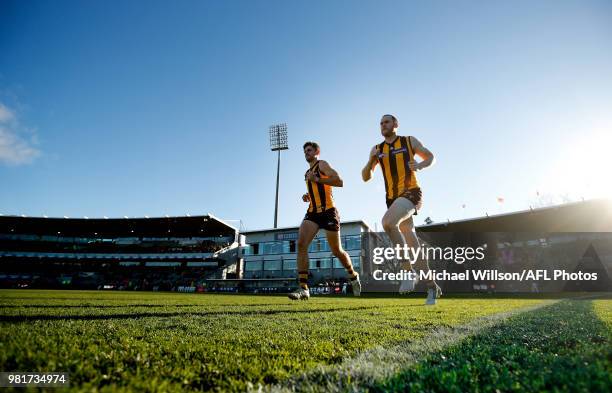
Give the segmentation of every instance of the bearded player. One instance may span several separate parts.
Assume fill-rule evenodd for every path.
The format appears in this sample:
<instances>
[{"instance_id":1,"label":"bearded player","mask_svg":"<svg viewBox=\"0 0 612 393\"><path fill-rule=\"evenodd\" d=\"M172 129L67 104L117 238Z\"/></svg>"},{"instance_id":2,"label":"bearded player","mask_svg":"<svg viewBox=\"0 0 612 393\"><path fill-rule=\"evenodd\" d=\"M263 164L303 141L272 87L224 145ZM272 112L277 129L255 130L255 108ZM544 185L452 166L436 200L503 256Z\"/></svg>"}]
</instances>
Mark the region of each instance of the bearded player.
<instances>
[{"instance_id":1,"label":"bearded player","mask_svg":"<svg viewBox=\"0 0 612 393\"><path fill-rule=\"evenodd\" d=\"M412 216L416 215L422 204L422 193L417 181L416 172L431 166L434 162L434 156L415 136L397 136L398 121L395 116L387 114L381 117L380 128L384 140L371 149L368 161L362 171L362 177L365 182L371 179L373 171L377 164L381 166L385 185L387 210L382 219L382 225L394 246L399 245L402 249L405 245L417 250L420 246L415 230ZM410 264L422 270L428 271L427 261L423 259L404 263L403 268L411 271L410 277L402 281L399 290L400 294L412 292L418 282L418 276ZM426 305L433 305L441 294L441 290L434 280L427 282L428 291ZM415 160L416 156L420 158L420 163Z\"/></svg>"},{"instance_id":2,"label":"bearded player","mask_svg":"<svg viewBox=\"0 0 612 393\"><path fill-rule=\"evenodd\" d=\"M308 285L308 274L309 264L308 247L320 229L325 229L327 240L333 255L340 260L346 271L355 296L360 296L361 286L358 273L354 271L349 255L342 248L340 242L340 220L332 194L332 187L343 187L343 181L335 170L325 161L317 159L320 153L319 145L315 142L307 142L303 145L304 155L309 167L305 174L305 179L308 192L302 196L302 200L309 203L309 207L299 230L297 244L297 261L299 288L288 295L291 300L307 300L310 296Z\"/></svg>"}]
</instances>

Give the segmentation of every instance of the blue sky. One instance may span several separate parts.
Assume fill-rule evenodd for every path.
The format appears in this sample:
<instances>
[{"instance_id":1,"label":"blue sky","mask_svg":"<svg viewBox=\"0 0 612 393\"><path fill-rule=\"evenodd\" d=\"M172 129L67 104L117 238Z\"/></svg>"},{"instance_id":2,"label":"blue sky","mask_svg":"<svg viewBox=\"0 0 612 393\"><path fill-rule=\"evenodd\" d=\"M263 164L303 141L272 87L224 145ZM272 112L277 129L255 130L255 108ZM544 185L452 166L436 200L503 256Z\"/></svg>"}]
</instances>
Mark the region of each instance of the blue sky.
<instances>
[{"instance_id":1,"label":"blue sky","mask_svg":"<svg viewBox=\"0 0 612 393\"><path fill-rule=\"evenodd\" d=\"M268 126L276 122L288 123L290 148L282 157L279 226L299 225L306 208L299 197L305 190L303 175L306 167L300 147L306 139L321 143L323 157L343 176L345 185L335 193L342 220L363 219L374 226L384 212L384 187L380 171L370 183L361 182L360 172L371 146L381 140L378 127L380 114L393 113L400 119L400 135L415 135L438 156L436 165L418 174L426 202L416 221L419 225L425 217L443 221L518 210L547 202L612 195L607 173L612 167L608 151L612 138L612 1L311 1L49 2L0 0L0 213L80 217L133 217L212 213L224 219L241 219L248 230L273 226L276 155L268 150Z\"/></svg>"}]
</instances>

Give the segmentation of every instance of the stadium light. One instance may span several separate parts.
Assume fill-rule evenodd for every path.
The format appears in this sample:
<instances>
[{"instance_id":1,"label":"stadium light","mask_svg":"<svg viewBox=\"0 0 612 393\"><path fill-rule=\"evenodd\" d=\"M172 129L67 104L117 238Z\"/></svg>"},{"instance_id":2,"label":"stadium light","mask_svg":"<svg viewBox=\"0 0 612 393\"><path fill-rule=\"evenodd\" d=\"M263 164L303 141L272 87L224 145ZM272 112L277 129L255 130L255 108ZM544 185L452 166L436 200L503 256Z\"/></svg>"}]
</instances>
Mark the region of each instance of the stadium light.
<instances>
[{"instance_id":1,"label":"stadium light","mask_svg":"<svg viewBox=\"0 0 612 393\"><path fill-rule=\"evenodd\" d=\"M274 228L277 228L278 208L279 182L280 164L281 150L288 150L288 138L287 125L288 124L284 123L269 126L269 133L270 147L272 151L278 151L277 166L276 189L275 201L274 224Z\"/></svg>"}]
</instances>

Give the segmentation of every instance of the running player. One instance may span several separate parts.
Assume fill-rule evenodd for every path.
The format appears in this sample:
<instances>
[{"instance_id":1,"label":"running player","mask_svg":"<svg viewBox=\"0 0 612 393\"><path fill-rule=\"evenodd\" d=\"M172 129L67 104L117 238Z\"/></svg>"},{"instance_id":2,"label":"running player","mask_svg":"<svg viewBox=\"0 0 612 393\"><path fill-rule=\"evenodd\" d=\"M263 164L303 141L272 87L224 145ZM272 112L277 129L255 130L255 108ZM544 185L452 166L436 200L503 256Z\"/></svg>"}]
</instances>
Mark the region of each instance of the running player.
<instances>
[{"instance_id":1,"label":"running player","mask_svg":"<svg viewBox=\"0 0 612 393\"><path fill-rule=\"evenodd\" d=\"M309 202L309 207L299 230L297 244L297 261L299 288L295 291L289 294L289 298L295 300L307 300L310 296L308 285L308 274L309 264L308 247L320 229L325 229L327 240L333 255L340 260L346 271L355 296L360 296L361 286L358 273L354 271L349 255L343 250L340 241L340 219L332 194L332 187L343 187L343 182L339 175L326 161L317 160L320 152L319 145L315 142L306 142L303 146L305 158L309 164L309 168L304 175L308 192L302 196L303 202Z\"/></svg>"},{"instance_id":2,"label":"running player","mask_svg":"<svg viewBox=\"0 0 612 393\"><path fill-rule=\"evenodd\" d=\"M380 163L385 185L387 210L382 219L382 226L393 244L402 246L407 245L412 248L420 247L419 241L416 235L412 216L416 215L422 204L422 192L418 185L415 172L428 167L434 163L434 155L416 138L412 136L397 136L398 121L395 116L387 114L382 117L380 123L381 134L385 138L382 142L371 149L369 159L362 171L362 177L364 181L370 180L376 165ZM412 267L405 263L403 268L412 270L413 278L402 281L399 290L400 294L413 291L418 281L418 277ZM428 291L426 305L436 304L436 300L441 294L441 290L434 280L427 281ZM418 269L428 270L427 261L423 260L412 261ZM423 161L417 162L414 156L419 156Z\"/></svg>"}]
</instances>

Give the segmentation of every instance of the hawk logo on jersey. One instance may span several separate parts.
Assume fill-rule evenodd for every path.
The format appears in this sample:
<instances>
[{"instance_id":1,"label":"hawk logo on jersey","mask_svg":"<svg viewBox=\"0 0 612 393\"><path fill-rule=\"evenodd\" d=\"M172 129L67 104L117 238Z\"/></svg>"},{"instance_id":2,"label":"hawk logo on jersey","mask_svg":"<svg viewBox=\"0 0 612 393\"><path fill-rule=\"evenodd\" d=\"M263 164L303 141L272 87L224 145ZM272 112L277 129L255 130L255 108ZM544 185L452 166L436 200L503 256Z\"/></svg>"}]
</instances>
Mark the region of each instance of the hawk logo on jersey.
<instances>
[{"instance_id":1,"label":"hawk logo on jersey","mask_svg":"<svg viewBox=\"0 0 612 393\"><path fill-rule=\"evenodd\" d=\"M402 153L406 153L408 152L407 148L401 147L403 148L396 148L392 146L389 149L389 154L381 153L379 148L377 148L377 155L380 160L388 155L394 155Z\"/></svg>"}]
</instances>

